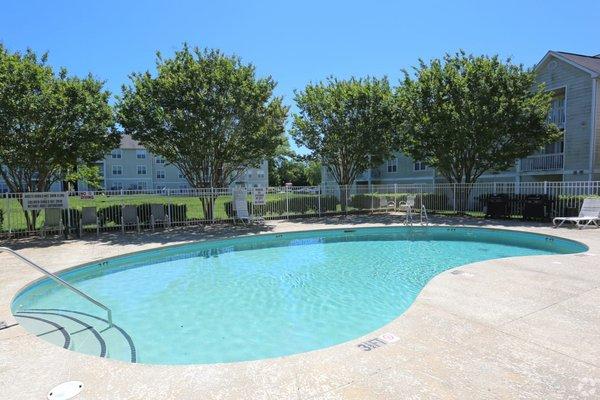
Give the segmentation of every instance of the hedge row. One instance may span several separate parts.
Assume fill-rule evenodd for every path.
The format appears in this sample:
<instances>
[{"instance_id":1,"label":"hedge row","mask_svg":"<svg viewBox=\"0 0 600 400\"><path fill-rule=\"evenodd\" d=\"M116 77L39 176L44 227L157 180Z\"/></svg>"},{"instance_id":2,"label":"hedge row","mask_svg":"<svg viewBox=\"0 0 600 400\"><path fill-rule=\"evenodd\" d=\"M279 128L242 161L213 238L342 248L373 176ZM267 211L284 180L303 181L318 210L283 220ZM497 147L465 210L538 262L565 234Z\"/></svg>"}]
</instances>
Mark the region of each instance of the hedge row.
<instances>
[{"instance_id":1,"label":"hedge row","mask_svg":"<svg viewBox=\"0 0 600 400\"><path fill-rule=\"evenodd\" d=\"M100 224L104 225L110 222L121 225L122 209L121 205L111 205L98 210L98 215L100 220ZM171 222L182 222L187 220L187 205L166 204L163 205L165 214L169 215ZM144 203L142 204L136 205L138 218L141 224L147 224L151 222L151 203Z\"/></svg>"},{"instance_id":2,"label":"hedge row","mask_svg":"<svg viewBox=\"0 0 600 400\"><path fill-rule=\"evenodd\" d=\"M115 223L117 225L121 225L122 209L122 205L111 205L97 210L100 225L104 226L111 222ZM164 205L165 214L169 215L171 222L182 222L187 220L187 207L184 203L183 205L170 204L168 205ZM78 227L82 214L80 209L65 209L62 216L64 225L67 225L69 220L72 227ZM136 206L140 224L149 224L151 220L151 203L143 203Z\"/></svg>"},{"instance_id":3,"label":"hedge row","mask_svg":"<svg viewBox=\"0 0 600 400\"><path fill-rule=\"evenodd\" d=\"M299 214L313 213L317 213L319 209L319 196L320 198L320 209L322 213L336 211L340 201L333 195L320 196L310 195L296 195L288 198L272 199L268 199L265 205L254 205L249 201L247 202L249 211L251 211L256 215L282 215L286 214L286 210L291 213ZM232 201L226 201L224 204L225 212L229 218L235 218L235 213Z\"/></svg>"},{"instance_id":4,"label":"hedge row","mask_svg":"<svg viewBox=\"0 0 600 400\"><path fill-rule=\"evenodd\" d=\"M375 193L371 194L360 194L352 196L349 202L349 206L358 209L363 209L380 208L382 199L386 201L393 201L397 204L406 201L407 197L415 194L403 193L396 193L384 194ZM415 207L420 209L422 202L428 209L445 208L449 202L445 194L428 193L423 193L416 196L415 201Z\"/></svg>"}]
</instances>

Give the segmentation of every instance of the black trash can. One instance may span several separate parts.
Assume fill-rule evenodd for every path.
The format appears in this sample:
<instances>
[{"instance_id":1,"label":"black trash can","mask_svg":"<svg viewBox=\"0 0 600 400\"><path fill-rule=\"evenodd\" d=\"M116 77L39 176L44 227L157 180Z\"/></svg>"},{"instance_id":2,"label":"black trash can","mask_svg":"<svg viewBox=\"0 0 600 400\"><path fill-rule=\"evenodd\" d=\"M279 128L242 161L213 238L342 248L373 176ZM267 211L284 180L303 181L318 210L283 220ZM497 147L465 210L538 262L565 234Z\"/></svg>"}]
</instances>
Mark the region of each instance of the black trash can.
<instances>
[{"instance_id":1,"label":"black trash can","mask_svg":"<svg viewBox=\"0 0 600 400\"><path fill-rule=\"evenodd\" d=\"M547 195L538 194L536 195L529 195L525 197L523 205L523 220L548 220L550 217L550 203Z\"/></svg>"},{"instance_id":2,"label":"black trash can","mask_svg":"<svg viewBox=\"0 0 600 400\"><path fill-rule=\"evenodd\" d=\"M490 195L487 200L486 205L487 206L486 217L491 218L506 218L510 217L510 205L508 197L506 194L497 194L493 195Z\"/></svg>"}]
</instances>

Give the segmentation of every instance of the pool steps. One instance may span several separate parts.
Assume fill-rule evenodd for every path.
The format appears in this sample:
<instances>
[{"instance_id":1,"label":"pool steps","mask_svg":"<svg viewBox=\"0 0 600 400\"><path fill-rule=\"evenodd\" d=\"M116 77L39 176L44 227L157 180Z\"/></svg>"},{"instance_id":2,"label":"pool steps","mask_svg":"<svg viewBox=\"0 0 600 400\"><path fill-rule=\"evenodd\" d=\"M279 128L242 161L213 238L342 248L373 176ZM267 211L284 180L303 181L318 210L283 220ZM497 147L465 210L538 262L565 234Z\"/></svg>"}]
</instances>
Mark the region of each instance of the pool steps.
<instances>
[{"instance_id":1,"label":"pool steps","mask_svg":"<svg viewBox=\"0 0 600 400\"><path fill-rule=\"evenodd\" d=\"M75 310L59 309L25 309L15 313L16 320L29 331L49 342L67 349L92 355L127 361L135 363L137 359L137 354L135 346L129 334L119 326L103 318Z\"/></svg>"}]
</instances>

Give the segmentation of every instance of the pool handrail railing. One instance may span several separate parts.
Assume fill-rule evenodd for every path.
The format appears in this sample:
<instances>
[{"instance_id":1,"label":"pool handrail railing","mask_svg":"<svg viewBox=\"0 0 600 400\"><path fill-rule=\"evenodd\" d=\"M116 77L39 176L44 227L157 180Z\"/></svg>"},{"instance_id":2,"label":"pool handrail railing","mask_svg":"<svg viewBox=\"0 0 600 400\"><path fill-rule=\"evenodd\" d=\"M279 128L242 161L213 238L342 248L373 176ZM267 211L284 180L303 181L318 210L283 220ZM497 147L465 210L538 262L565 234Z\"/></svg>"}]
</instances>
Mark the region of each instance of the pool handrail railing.
<instances>
[{"instance_id":1,"label":"pool handrail railing","mask_svg":"<svg viewBox=\"0 0 600 400\"><path fill-rule=\"evenodd\" d=\"M7 247L0 247L0 253L5 252L11 254L35 269L52 279L59 284L64 286L75 293L81 296L95 305L103 309L107 312L107 317L110 327L114 326L113 325L112 316L112 310L102 303L83 292L70 284L58 276L47 270L43 268L34 262L25 257L13 250Z\"/></svg>"}]
</instances>

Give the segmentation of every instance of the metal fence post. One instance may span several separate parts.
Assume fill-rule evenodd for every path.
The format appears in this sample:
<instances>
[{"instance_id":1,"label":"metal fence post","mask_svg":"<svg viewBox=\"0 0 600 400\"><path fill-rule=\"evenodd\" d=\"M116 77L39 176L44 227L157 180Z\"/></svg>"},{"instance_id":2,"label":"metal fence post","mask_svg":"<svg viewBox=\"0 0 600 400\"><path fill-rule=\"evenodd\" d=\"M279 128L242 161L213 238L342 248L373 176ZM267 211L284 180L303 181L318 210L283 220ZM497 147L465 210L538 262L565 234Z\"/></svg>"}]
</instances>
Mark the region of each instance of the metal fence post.
<instances>
[{"instance_id":1,"label":"metal fence post","mask_svg":"<svg viewBox=\"0 0 600 400\"><path fill-rule=\"evenodd\" d=\"M67 239L70 235L71 231L71 216L70 197L67 191L67 227L65 231L66 233L66 235Z\"/></svg>"},{"instance_id":2,"label":"metal fence post","mask_svg":"<svg viewBox=\"0 0 600 400\"><path fill-rule=\"evenodd\" d=\"M322 194L321 185L319 185L318 188L318 214L320 218L322 213L321 210L321 198Z\"/></svg>"},{"instance_id":3,"label":"metal fence post","mask_svg":"<svg viewBox=\"0 0 600 400\"><path fill-rule=\"evenodd\" d=\"M211 217L211 223L214 224L215 222L215 216L216 206L215 208L216 202L214 198L214 189L211 184L211 187L210 201Z\"/></svg>"},{"instance_id":4,"label":"metal fence post","mask_svg":"<svg viewBox=\"0 0 600 400\"><path fill-rule=\"evenodd\" d=\"M289 219L289 187L287 186L285 186L286 202L286 219Z\"/></svg>"},{"instance_id":5,"label":"metal fence post","mask_svg":"<svg viewBox=\"0 0 600 400\"><path fill-rule=\"evenodd\" d=\"M453 212L456 213L456 183L453 183Z\"/></svg>"},{"instance_id":6,"label":"metal fence post","mask_svg":"<svg viewBox=\"0 0 600 400\"><path fill-rule=\"evenodd\" d=\"M548 191L548 182L546 181L544 181L543 186L544 190L544 194L547 195Z\"/></svg>"},{"instance_id":7,"label":"metal fence post","mask_svg":"<svg viewBox=\"0 0 600 400\"><path fill-rule=\"evenodd\" d=\"M6 199L6 209L5 207L6 214L5 218L6 218L8 228L9 236L10 238L12 235L11 215L10 204L10 199L8 191L5 195Z\"/></svg>"}]
</instances>

